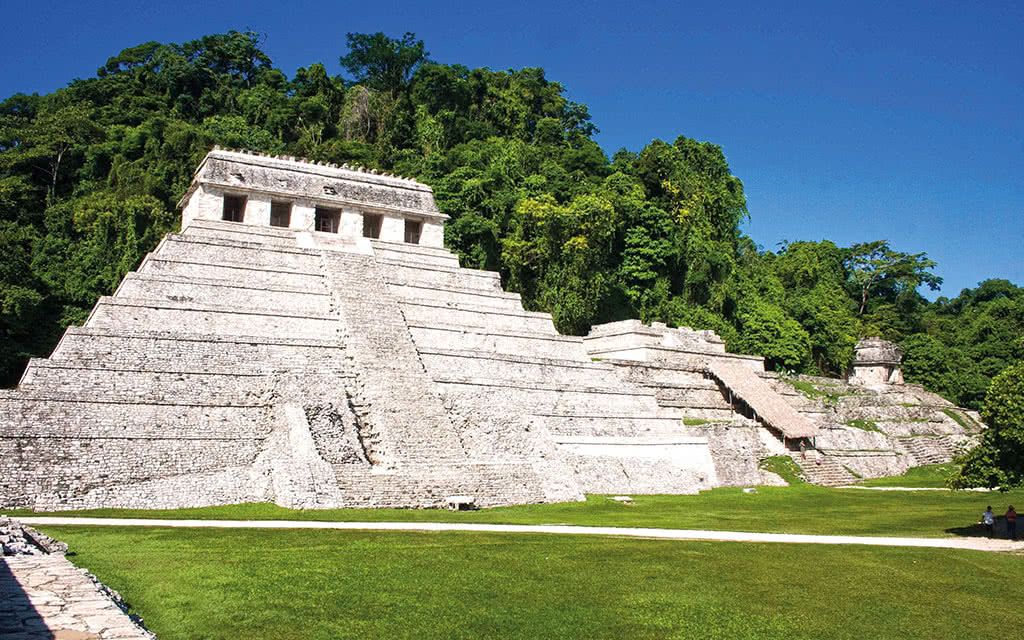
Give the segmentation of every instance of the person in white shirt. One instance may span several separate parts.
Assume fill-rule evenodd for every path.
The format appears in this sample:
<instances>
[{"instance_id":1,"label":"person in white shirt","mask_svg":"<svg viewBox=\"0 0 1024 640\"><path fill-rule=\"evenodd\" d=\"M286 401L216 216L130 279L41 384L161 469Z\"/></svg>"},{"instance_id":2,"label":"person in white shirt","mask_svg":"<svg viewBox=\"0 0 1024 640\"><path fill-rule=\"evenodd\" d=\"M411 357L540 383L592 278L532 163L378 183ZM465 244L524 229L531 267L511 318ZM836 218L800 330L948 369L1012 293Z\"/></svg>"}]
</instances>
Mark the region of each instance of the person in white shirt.
<instances>
[{"instance_id":1,"label":"person in white shirt","mask_svg":"<svg viewBox=\"0 0 1024 640\"><path fill-rule=\"evenodd\" d=\"M992 538L994 533L994 528L995 518L991 506L988 506L984 513L982 515L982 522L987 530L988 537Z\"/></svg>"}]
</instances>

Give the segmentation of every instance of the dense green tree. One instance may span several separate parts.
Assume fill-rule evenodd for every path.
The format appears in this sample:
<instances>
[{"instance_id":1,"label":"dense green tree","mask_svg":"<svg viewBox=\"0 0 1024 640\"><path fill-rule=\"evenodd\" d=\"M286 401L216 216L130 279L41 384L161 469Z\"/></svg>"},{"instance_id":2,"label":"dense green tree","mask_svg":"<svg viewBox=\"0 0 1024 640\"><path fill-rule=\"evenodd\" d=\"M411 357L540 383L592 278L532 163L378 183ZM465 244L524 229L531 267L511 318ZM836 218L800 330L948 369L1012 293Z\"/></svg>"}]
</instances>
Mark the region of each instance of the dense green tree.
<instances>
[{"instance_id":1,"label":"dense green tree","mask_svg":"<svg viewBox=\"0 0 1024 640\"><path fill-rule=\"evenodd\" d=\"M389 92L394 97L406 89L415 70L426 61L429 55L422 40L417 40L413 33L405 33L401 39L392 39L381 32L373 34L348 33L346 38L349 52L340 58L340 64L353 75L355 82L377 90Z\"/></svg>"},{"instance_id":2,"label":"dense green tree","mask_svg":"<svg viewBox=\"0 0 1024 640\"><path fill-rule=\"evenodd\" d=\"M764 299L758 299L752 302L744 304L739 315L739 338L735 346L741 351L763 355L769 368L799 371L805 367L810 353L810 343L808 334L795 320L785 314L782 308Z\"/></svg>"},{"instance_id":3,"label":"dense green tree","mask_svg":"<svg viewBox=\"0 0 1024 640\"><path fill-rule=\"evenodd\" d=\"M47 326L45 287L34 275L31 268L33 246L39 239L33 227L18 225L9 221L0 221L0 315L0 383L9 385L15 383L27 358L38 353L48 337L41 329Z\"/></svg>"},{"instance_id":4,"label":"dense green tree","mask_svg":"<svg viewBox=\"0 0 1024 640\"><path fill-rule=\"evenodd\" d=\"M920 383L963 406L980 410L987 389L992 378L1007 367L1024 360L1024 289L1003 280L987 280L974 289L965 289L958 297L951 300L943 298L928 306L921 316L922 332L909 335L902 339L905 352L905 375L908 381Z\"/></svg>"},{"instance_id":5,"label":"dense green tree","mask_svg":"<svg viewBox=\"0 0 1024 640\"><path fill-rule=\"evenodd\" d=\"M811 349L811 370L822 375L840 375L846 372L852 360L854 346L860 335L860 323L853 305L844 288L848 276L843 262L844 252L831 241L816 242L796 242L786 244L772 263L785 291L782 304L789 314L807 331Z\"/></svg>"},{"instance_id":6,"label":"dense green tree","mask_svg":"<svg viewBox=\"0 0 1024 640\"><path fill-rule=\"evenodd\" d=\"M867 311L870 296L877 295L881 292L891 300L904 293L916 294L917 288L925 284L932 290L937 290L941 285L943 279L929 272L938 264L927 258L925 253L909 254L892 250L886 240L877 240L871 242L855 244L849 249L845 260L851 286L857 292L860 301L859 312L862 316Z\"/></svg>"},{"instance_id":7,"label":"dense green tree","mask_svg":"<svg viewBox=\"0 0 1024 640\"><path fill-rule=\"evenodd\" d=\"M998 487L1006 489L1024 484L1024 362L1009 367L993 379L986 395L982 418L989 427L982 435L979 444L957 460L962 465L959 473L951 479L951 484L958 488L981 487Z\"/></svg>"},{"instance_id":8,"label":"dense green tree","mask_svg":"<svg viewBox=\"0 0 1024 640\"><path fill-rule=\"evenodd\" d=\"M50 294L65 303L88 310L99 296L111 294L125 274L136 266L143 256L166 233L174 228L177 219L153 196L123 196L108 192L95 192L80 198L66 200L49 208L46 213L46 234L36 246L32 269L48 287Z\"/></svg>"}]
</instances>

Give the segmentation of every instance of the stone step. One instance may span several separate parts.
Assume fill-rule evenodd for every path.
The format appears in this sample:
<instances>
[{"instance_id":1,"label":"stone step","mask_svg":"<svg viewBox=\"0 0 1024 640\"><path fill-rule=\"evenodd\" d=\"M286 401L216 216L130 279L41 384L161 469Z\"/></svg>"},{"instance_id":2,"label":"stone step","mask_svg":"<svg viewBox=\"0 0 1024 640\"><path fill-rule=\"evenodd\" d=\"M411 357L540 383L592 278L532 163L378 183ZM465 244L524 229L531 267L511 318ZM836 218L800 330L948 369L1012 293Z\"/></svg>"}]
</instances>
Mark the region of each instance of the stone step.
<instances>
[{"instance_id":1,"label":"stone step","mask_svg":"<svg viewBox=\"0 0 1024 640\"><path fill-rule=\"evenodd\" d=\"M435 380L442 386L446 396L457 398L464 397L470 402L483 395L511 407L518 407L517 411L547 413L561 412L582 414L599 413L613 415L636 415L643 416L660 413L661 409L653 396L616 387L602 387L567 384L523 381L519 382L475 377L459 378L443 377Z\"/></svg>"},{"instance_id":2,"label":"stone step","mask_svg":"<svg viewBox=\"0 0 1024 640\"><path fill-rule=\"evenodd\" d=\"M502 355L476 350L440 350L420 348L420 356L427 369L450 377L477 377L522 382L557 380L569 384L587 384L593 386L623 387L621 381L616 377L615 372L597 363L558 358L542 358L526 356ZM644 395L653 396L652 392L644 391Z\"/></svg>"},{"instance_id":3,"label":"stone step","mask_svg":"<svg viewBox=\"0 0 1024 640\"><path fill-rule=\"evenodd\" d=\"M460 264L457 256L446 250L414 245L373 240L371 241L375 258L392 262L400 262L415 266L437 266L459 268Z\"/></svg>"},{"instance_id":4,"label":"stone step","mask_svg":"<svg viewBox=\"0 0 1024 640\"><path fill-rule=\"evenodd\" d=\"M956 454L956 449L948 437L912 437L896 439L898 449L908 455L915 461L916 465L945 463L952 459Z\"/></svg>"},{"instance_id":5,"label":"stone step","mask_svg":"<svg viewBox=\"0 0 1024 640\"><path fill-rule=\"evenodd\" d=\"M376 259L381 275L386 282L400 281L410 284L417 284L425 286L439 286L496 291L501 291L501 282L499 273L478 270L437 266L428 266L410 265L402 262L383 259Z\"/></svg>"},{"instance_id":6,"label":"stone step","mask_svg":"<svg viewBox=\"0 0 1024 640\"><path fill-rule=\"evenodd\" d=\"M192 261L160 258L150 254L142 263L138 270L139 274L157 277L199 278L208 282L217 282L236 283L251 287L290 288L312 291L322 288L322 277L320 273L292 269L255 267L244 264L211 264Z\"/></svg>"},{"instance_id":7,"label":"stone step","mask_svg":"<svg viewBox=\"0 0 1024 640\"><path fill-rule=\"evenodd\" d=\"M623 378L632 382L652 387L665 387L697 385L718 387L717 383L705 374L706 366L702 364L691 369L659 366L658 364L641 361L614 359L599 359L601 361L618 368Z\"/></svg>"},{"instance_id":8,"label":"stone step","mask_svg":"<svg viewBox=\"0 0 1024 640\"><path fill-rule=\"evenodd\" d=\"M684 417L694 420L706 420L712 422L739 423L755 425L759 425L759 423L748 419L728 408L687 406L689 407L677 407Z\"/></svg>"},{"instance_id":9,"label":"stone step","mask_svg":"<svg viewBox=\"0 0 1024 640\"><path fill-rule=\"evenodd\" d=\"M298 340L288 337L222 336L203 336L183 331L130 331L120 328L98 327L69 327L49 359L54 364L132 369L149 369L159 371L174 371L191 368L211 373L278 374L296 371L316 371L323 374L339 375L344 369L344 349L338 341Z\"/></svg>"},{"instance_id":10,"label":"stone step","mask_svg":"<svg viewBox=\"0 0 1024 640\"><path fill-rule=\"evenodd\" d=\"M823 486L838 486L855 483L860 479L848 471L843 465L831 458L812 451L807 453L806 459L802 458L798 452L790 452L790 456L801 469L807 481L811 483ZM821 463L817 464L820 458Z\"/></svg>"},{"instance_id":11,"label":"stone step","mask_svg":"<svg viewBox=\"0 0 1024 640\"><path fill-rule=\"evenodd\" d=\"M156 276L143 274L129 273L121 283L114 296L132 299L149 299L182 302L195 302L233 307L245 311L266 311L287 310L292 312L317 315L330 314L332 301L330 295L320 287L311 291L302 291L291 288L270 287L245 283L232 283L224 281L212 283L201 279L190 279L179 276Z\"/></svg>"},{"instance_id":12,"label":"stone step","mask_svg":"<svg viewBox=\"0 0 1024 640\"><path fill-rule=\"evenodd\" d=\"M274 381L266 376L238 372L210 373L202 371L161 371L65 366L45 360L34 359L29 363L19 385L19 391L39 397L90 398L111 402L138 403L162 403L173 404L184 401L192 405L213 406L268 406Z\"/></svg>"},{"instance_id":13,"label":"stone step","mask_svg":"<svg viewBox=\"0 0 1024 640\"><path fill-rule=\"evenodd\" d=\"M420 325L467 328L486 330L511 331L557 334L549 314L512 310L500 312L486 308L453 307L441 304L416 303L403 301L401 307L407 321L413 324Z\"/></svg>"},{"instance_id":14,"label":"stone step","mask_svg":"<svg viewBox=\"0 0 1024 640\"><path fill-rule=\"evenodd\" d=\"M656 394L659 404L664 406L683 407L693 407L727 409L731 410L732 408L718 389L695 389L678 388L674 389L657 389Z\"/></svg>"},{"instance_id":15,"label":"stone step","mask_svg":"<svg viewBox=\"0 0 1024 640\"><path fill-rule=\"evenodd\" d=\"M706 391L712 391L721 394L721 388L717 382L711 379L695 374L690 374L689 376L681 377L677 380L669 381L657 381L645 380L641 377L636 378L632 377L626 379L640 384L655 391L663 391L667 393L672 393L677 391L684 392L693 390Z\"/></svg>"},{"instance_id":16,"label":"stone step","mask_svg":"<svg viewBox=\"0 0 1024 640\"><path fill-rule=\"evenodd\" d=\"M320 260L321 252L313 250L268 246L257 243L237 242L220 238L206 238L171 234L155 250L155 257L217 265L240 266L308 272L314 272Z\"/></svg>"},{"instance_id":17,"label":"stone step","mask_svg":"<svg viewBox=\"0 0 1024 640\"><path fill-rule=\"evenodd\" d=\"M194 220L182 231L182 235L197 238L206 238L251 243L258 243L262 245L289 248L297 248L296 231L282 228L267 227L223 221Z\"/></svg>"},{"instance_id":18,"label":"stone step","mask_svg":"<svg viewBox=\"0 0 1024 640\"><path fill-rule=\"evenodd\" d=\"M364 465L334 465L339 491L349 502L346 506L377 507L410 507L410 495L420 502L414 506L441 508L448 507L447 498L456 495L470 496L482 507L513 503L545 502L545 492L539 478L530 465L514 462L463 462L440 465L427 463L402 465L390 470L368 468ZM566 494L561 499L578 499L582 496Z\"/></svg>"},{"instance_id":19,"label":"stone step","mask_svg":"<svg viewBox=\"0 0 1024 640\"><path fill-rule=\"evenodd\" d=\"M378 265L372 257L340 253L324 254L322 266L326 281L337 302L338 315L345 327L344 343L358 377L354 401L365 407L364 424L380 436L378 449L367 456L388 464L421 460L457 460L464 455L457 431L420 360L416 346L409 332L402 309L383 283Z\"/></svg>"},{"instance_id":20,"label":"stone step","mask_svg":"<svg viewBox=\"0 0 1024 640\"><path fill-rule=\"evenodd\" d=\"M669 418L657 416L619 415L607 415L557 414L541 415L533 414L554 437L562 436L645 437L661 436L684 435L684 429L680 418Z\"/></svg>"},{"instance_id":21,"label":"stone step","mask_svg":"<svg viewBox=\"0 0 1024 640\"><path fill-rule=\"evenodd\" d=\"M507 307L515 309L522 309L521 296L517 293L512 293L497 289L462 288L453 286L433 285L425 285L421 283L409 282L399 279L386 279L391 293L401 300L412 300L444 302L459 302L484 306L501 307Z\"/></svg>"},{"instance_id":22,"label":"stone step","mask_svg":"<svg viewBox=\"0 0 1024 640\"><path fill-rule=\"evenodd\" d=\"M452 292L440 289L429 290L421 288L412 288L389 285L389 289L399 302L420 305L444 305L453 308L468 308L492 311L499 314L525 312L520 299L516 296L495 296L488 292Z\"/></svg>"},{"instance_id":23,"label":"stone step","mask_svg":"<svg viewBox=\"0 0 1024 640\"><path fill-rule=\"evenodd\" d=\"M267 407L213 406L180 403L108 402L89 395L77 399L36 396L30 393L19 393L12 397L0 397L0 408L5 416L5 437L34 439L47 438L80 438L96 442L99 452L105 439L126 440L167 439L258 441L266 437L268 429Z\"/></svg>"},{"instance_id":24,"label":"stone step","mask_svg":"<svg viewBox=\"0 0 1024 640\"><path fill-rule=\"evenodd\" d=\"M408 320L410 331L418 347L422 349L462 349L508 355L522 355L536 357L548 357L573 360L583 359L587 357L581 338L546 332L505 330L461 325L441 325L435 322L425 322Z\"/></svg>"},{"instance_id":25,"label":"stone step","mask_svg":"<svg viewBox=\"0 0 1024 640\"><path fill-rule=\"evenodd\" d=\"M97 303L85 325L90 328L105 327L132 330L158 330L170 327L187 327L196 334L205 335L242 336L249 335L265 337L286 336L311 339L327 339L338 336L339 326L337 317L329 315L292 313L285 311L241 311L234 308L190 302L103 297Z\"/></svg>"},{"instance_id":26,"label":"stone step","mask_svg":"<svg viewBox=\"0 0 1024 640\"><path fill-rule=\"evenodd\" d=\"M395 242L378 239L368 239L375 251L379 250L387 252L393 252L411 255L415 255L419 254L432 256L457 257L455 253L444 247L438 247L428 246L421 244L413 244L402 242Z\"/></svg>"}]
</instances>

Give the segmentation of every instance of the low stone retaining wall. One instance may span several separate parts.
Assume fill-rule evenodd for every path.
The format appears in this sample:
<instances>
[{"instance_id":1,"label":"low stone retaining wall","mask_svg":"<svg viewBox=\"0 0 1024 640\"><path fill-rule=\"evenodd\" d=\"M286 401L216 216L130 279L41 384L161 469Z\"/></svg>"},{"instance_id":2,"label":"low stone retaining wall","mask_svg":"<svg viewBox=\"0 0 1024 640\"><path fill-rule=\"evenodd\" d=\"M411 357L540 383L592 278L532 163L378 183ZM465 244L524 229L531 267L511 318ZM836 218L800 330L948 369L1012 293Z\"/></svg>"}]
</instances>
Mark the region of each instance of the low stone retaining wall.
<instances>
[{"instance_id":1,"label":"low stone retaining wall","mask_svg":"<svg viewBox=\"0 0 1024 640\"><path fill-rule=\"evenodd\" d=\"M21 640L108 640L151 640L157 637L143 627L141 619L127 614L127 606L119 594L105 586L94 575L76 567L64 557L66 545L14 520L0 516L0 543L3 553L0 563L0 637Z\"/></svg>"}]
</instances>

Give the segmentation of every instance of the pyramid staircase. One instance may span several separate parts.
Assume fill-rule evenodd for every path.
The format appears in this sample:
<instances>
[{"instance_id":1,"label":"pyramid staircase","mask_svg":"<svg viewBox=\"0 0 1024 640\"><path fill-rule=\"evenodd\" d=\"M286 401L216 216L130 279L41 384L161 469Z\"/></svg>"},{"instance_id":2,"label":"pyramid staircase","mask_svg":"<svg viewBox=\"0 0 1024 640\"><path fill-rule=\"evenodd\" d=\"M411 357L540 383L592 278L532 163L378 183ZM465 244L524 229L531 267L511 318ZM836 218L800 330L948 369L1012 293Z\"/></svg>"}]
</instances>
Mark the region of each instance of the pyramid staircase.
<instances>
[{"instance_id":1,"label":"pyramid staircase","mask_svg":"<svg viewBox=\"0 0 1024 640\"><path fill-rule=\"evenodd\" d=\"M682 412L661 406L652 390L623 381L610 364L592 361L579 337L561 335L555 330L550 314L524 311L519 295L501 291L499 274L459 268L457 258L448 251L374 240L372 246L384 282L400 306L425 368L456 415L474 416L475 421L509 425L506 433L540 433L560 447L542 452L545 458L559 457L576 468L586 491L618 490L635 492L689 492L714 485L714 473L705 439L686 435L681 425ZM703 452L703 467L695 471L674 469L645 482L646 473L628 473L629 465L647 466L648 462L627 458L609 462L603 472L580 472L580 466L592 464L597 458L582 459L572 453L577 447L613 442L619 438L652 446L681 447ZM607 469L621 469L617 485L609 484ZM494 441L495 433L472 439L479 442ZM523 445L504 441L503 448L514 451Z\"/></svg>"},{"instance_id":2,"label":"pyramid staircase","mask_svg":"<svg viewBox=\"0 0 1024 640\"><path fill-rule=\"evenodd\" d=\"M838 461L818 451L808 450L805 457L798 452L790 452L790 456L801 469L806 481L816 485L831 487L854 484L861 479L852 473Z\"/></svg>"}]
</instances>

